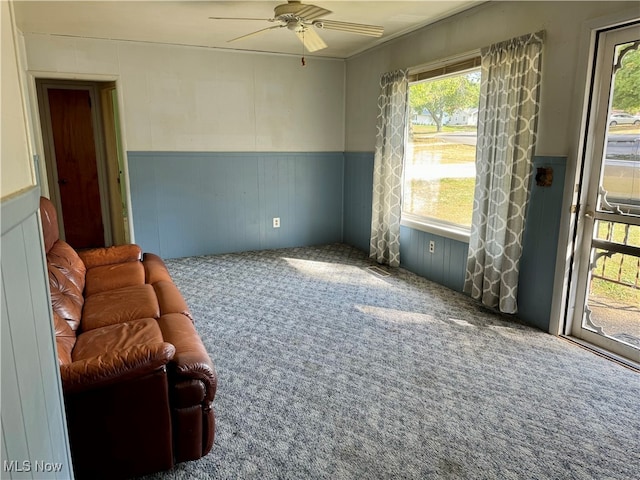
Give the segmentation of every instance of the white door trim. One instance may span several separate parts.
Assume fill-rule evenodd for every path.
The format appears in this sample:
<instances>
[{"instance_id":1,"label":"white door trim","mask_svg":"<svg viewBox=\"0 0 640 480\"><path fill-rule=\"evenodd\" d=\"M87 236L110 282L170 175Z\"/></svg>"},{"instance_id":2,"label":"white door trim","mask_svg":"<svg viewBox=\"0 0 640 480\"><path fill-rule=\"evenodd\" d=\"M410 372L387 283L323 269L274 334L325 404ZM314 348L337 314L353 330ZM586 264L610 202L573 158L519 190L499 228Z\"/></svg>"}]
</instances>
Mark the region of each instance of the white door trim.
<instances>
[{"instance_id":1,"label":"white door trim","mask_svg":"<svg viewBox=\"0 0 640 480\"><path fill-rule=\"evenodd\" d=\"M107 181L107 171L104 150L104 141L102 129L102 119L100 101L95 84L80 81L58 80L47 80L39 81L42 91L39 100L40 111L44 113L43 143L47 167L50 198L56 207L58 214L58 220L61 238L64 239L64 230L63 215L57 173L57 166L53 138L48 93L48 89L79 90L89 92L91 104L92 125L93 129L101 209L105 246L113 246L113 238L111 224L111 214Z\"/></svg>"}]
</instances>

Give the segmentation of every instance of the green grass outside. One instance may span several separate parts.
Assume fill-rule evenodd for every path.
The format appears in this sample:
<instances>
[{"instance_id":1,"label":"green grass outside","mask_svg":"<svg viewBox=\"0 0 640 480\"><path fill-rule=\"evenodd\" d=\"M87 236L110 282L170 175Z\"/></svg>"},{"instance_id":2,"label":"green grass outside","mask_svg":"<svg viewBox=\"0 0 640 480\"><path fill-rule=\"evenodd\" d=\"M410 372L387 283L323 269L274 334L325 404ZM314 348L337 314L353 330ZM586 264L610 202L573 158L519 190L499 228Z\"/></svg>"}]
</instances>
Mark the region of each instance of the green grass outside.
<instances>
[{"instance_id":1,"label":"green grass outside","mask_svg":"<svg viewBox=\"0 0 640 480\"><path fill-rule=\"evenodd\" d=\"M593 273L615 279L620 275L620 281L629 284L633 285L638 274L638 258L629 255L615 254L608 258L600 258L596 263ZM620 285L593 277L591 285L591 294L629 305L640 305L640 290L629 286ZM599 222L596 238L623 244L625 235L624 225L620 224L613 224L609 222ZM626 244L640 247L640 226L630 226Z\"/></svg>"},{"instance_id":2,"label":"green grass outside","mask_svg":"<svg viewBox=\"0 0 640 480\"><path fill-rule=\"evenodd\" d=\"M433 217L465 226L471 226L475 178L444 178L436 181L418 180L411 180L411 188L412 194L410 204L406 206L410 212L419 215Z\"/></svg>"},{"instance_id":3,"label":"green grass outside","mask_svg":"<svg viewBox=\"0 0 640 480\"><path fill-rule=\"evenodd\" d=\"M432 157L439 157L439 164L447 164L474 163L476 150L474 146L457 143L448 142L436 137L431 137L413 142L414 159L418 159L423 151Z\"/></svg>"}]
</instances>

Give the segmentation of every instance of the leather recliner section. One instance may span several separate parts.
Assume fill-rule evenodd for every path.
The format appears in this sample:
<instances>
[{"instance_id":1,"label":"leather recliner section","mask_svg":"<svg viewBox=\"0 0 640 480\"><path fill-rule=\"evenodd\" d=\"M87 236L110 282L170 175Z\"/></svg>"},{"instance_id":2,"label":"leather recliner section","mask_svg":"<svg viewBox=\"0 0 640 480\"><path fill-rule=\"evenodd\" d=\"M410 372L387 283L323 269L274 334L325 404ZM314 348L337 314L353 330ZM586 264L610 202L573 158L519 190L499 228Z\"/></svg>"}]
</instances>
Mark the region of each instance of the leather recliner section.
<instances>
[{"instance_id":1,"label":"leather recliner section","mask_svg":"<svg viewBox=\"0 0 640 480\"><path fill-rule=\"evenodd\" d=\"M169 469L177 462L195 459L207 454L213 445L215 422L212 404L216 392L217 380L213 364L197 332L187 305L160 256L141 252L138 245L125 245L77 252L60 238L56 210L48 199L41 198L40 207L58 356L75 478L125 478Z\"/></svg>"}]
</instances>

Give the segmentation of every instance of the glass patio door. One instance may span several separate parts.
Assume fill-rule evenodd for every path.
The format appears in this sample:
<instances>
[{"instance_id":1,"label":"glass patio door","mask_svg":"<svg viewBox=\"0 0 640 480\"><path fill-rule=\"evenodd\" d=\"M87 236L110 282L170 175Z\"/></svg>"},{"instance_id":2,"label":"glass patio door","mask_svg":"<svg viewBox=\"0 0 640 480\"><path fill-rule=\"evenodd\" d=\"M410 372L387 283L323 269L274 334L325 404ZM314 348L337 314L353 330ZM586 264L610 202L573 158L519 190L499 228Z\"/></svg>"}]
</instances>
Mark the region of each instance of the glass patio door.
<instances>
[{"instance_id":1,"label":"glass patio door","mask_svg":"<svg viewBox=\"0 0 640 480\"><path fill-rule=\"evenodd\" d=\"M601 32L598 39L585 153L584 173L581 187L577 243L572 284L573 312L568 333L640 364L640 23L627 27Z\"/></svg>"}]
</instances>

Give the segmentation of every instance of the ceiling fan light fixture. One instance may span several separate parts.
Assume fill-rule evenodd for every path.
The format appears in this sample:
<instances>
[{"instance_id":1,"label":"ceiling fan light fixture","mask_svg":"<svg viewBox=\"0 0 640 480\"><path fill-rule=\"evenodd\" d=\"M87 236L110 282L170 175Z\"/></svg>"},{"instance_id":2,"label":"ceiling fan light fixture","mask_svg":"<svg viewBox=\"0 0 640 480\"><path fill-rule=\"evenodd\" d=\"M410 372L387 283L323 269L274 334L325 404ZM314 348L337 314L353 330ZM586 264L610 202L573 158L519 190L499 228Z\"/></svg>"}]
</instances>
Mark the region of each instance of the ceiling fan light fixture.
<instances>
[{"instance_id":1,"label":"ceiling fan light fixture","mask_svg":"<svg viewBox=\"0 0 640 480\"><path fill-rule=\"evenodd\" d=\"M298 20L296 21L291 21L286 24L287 28L295 32L304 32L306 28L306 27L302 20Z\"/></svg>"}]
</instances>

